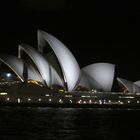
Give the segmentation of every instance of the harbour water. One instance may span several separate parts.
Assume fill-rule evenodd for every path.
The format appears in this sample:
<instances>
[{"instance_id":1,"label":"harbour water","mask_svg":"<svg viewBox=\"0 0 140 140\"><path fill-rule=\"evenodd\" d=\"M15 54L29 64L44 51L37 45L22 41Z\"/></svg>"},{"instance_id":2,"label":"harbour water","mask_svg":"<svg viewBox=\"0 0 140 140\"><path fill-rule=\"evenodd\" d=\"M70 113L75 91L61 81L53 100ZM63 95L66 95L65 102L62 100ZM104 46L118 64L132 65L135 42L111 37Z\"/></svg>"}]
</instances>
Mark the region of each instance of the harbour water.
<instances>
[{"instance_id":1,"label":"harbour water","mask_svg":"<svg viewBox=\"0 0 140 140\"><path fill-rule=\"evenodd\" d=\"M0 106L0 140L13 140L11 139L18 140L124 140L133 139L135 140L140 138L140 109L121 109L117 108L113 109L109 108L108 109L104 108L62 108L40 107L8 107Z\"/></svg>"}]
</instances>

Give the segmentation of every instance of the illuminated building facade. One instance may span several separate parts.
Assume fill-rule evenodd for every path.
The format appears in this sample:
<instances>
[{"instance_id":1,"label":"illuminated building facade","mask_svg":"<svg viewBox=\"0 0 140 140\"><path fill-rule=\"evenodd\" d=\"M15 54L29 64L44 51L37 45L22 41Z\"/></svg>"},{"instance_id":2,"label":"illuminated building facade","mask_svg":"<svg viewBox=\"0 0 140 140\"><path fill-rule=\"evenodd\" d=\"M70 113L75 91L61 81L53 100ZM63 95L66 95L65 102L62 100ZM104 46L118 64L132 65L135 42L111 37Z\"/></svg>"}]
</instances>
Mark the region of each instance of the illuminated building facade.
<instances>
[{"instance_id":1,"label":"illuminated building facade","mask_svg":"<svg viewBox=\"0 0 140 140\"><path fill-rule=\"evenodd\" d=\"M88 66L81 69L80 68L78 63L73 55L70 51L63 43L53 36L48 33L44 32L45 31L38 30L38 48L37 50L34 48L26 44L23 44L19 45L18 50L18 57L10 55L0 55L0 61L7 65L19 78L22 82L33 80L37 81L41 83L45 86L49 88L53 88L55 85L62 88L67 91L75 91L78 86L82 86L84 88L101 90L102 91L111 91L112 86L114 78L114 75L115 65L107 63L100 63L92 64ZM26 55L26 58L24 58L24 55Z\"/></svg>"},{"instance_id":2,"label":"illuminated building facade","mask_svg":"<svg viewBox=\"0 0 140 140\"><path fill-rule=\"evenodd\" d=\"M55 37L43 31L38 30L38 48L36 49L26 44L21 44L18 48L18 56L6 55L0 55L0 62L4 64L12 70L18 78L18 81L14 80L9 82L8 79L11 79L11 74L7 73L5 79L0 81L0 101L13 102L22 103L20 102L29 103L57 103L61 104L65 103L83 104L112 105L136 104L140 104L140 81L134 82L129 81L121 78L117 78L119 84L123 92L113 92L111 92L114 80L115 70L115 65L108 63L96 63L92 64L80 69L79 65L75 58L68 48L60 41ZM130 94L125 95L123 91ZM10 86L14 84L16 86Z\"/></svg>"}]
</instances>

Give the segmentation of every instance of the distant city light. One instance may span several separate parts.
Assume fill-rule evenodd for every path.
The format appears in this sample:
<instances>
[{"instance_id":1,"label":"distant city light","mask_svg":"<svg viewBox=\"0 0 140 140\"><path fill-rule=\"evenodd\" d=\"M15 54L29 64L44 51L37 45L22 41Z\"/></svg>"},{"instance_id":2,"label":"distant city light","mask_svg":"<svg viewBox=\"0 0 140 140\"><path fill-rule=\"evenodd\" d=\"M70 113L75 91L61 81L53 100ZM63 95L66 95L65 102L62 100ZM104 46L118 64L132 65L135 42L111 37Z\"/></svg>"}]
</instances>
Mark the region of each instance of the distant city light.
<instances>
[{"instance_id":1,"label":"distant city light","mask_svg":"<svg viewBox=\"0 0 140 140\"><path fill-rule=\"evenodd\" d=\"M1 92L0 95L7 95L7 92Z\"/></svg>"},{"instance_id":2,"label":"distant city light","mask_svg":"<svg viewBox=\"0 0 140 140\"><path fill-rule=\"evenodd\" d=\"M91 99L90 101L89 99L89 103L92 103Z\"/></svg>"},{"instance_id":3,"label":"distant city light","mask_svg":"<svg viewBox=\"0 0 140 140\"><path fill-rule=\"evenodd\" d=\"M86 101L82 102L85 104L86 104Z\"/></svg>"},{"instance_id":4,"label":"distant city light","mask_svg":"<svg viewBox=\"0 0 140 140\"><path fill-rule=\"evenodd\" d=\"M18 99L18 103L22 102L21 101L19 97Z\"/></svg>"},{"instance_id":5,"label":"distant city light","mask_svg":"<svg viewBox=\"0 0 140 140\"><path fill-rule=\"evenodd\" d=\"M61 99L59 99L59 103L63 103L63 100Z\"/></svg>"},{"instance_id":6,"label":"distant city light","mask_svg":"<svg viewBox=\"0 0 140 140\"><path fill-rule=\"evenodd\" d=\"M81 101L81 100L79 100L78 102L80 105Z\"/></svg>"},{"instance_id":7,"label":"distant city light","mask_svg":"<svg viewBox=\"0 0 140 140\"><path fill-rule=\"evenodd\" d=\"M103 101L99 100L99 104L102 104L102 102Z\"/></svg>"},{"instance_id":8,"label":"distant city light","mask_svg":"<svg viewBox=\"0 0 140 140\"><path fill-rule=\"evenodd\" d=\"M72 102L71 98L70 100L69 100L71 104Z\"/></svg>"},{"instance_id":9,"label":"distant city light","mask_svg":"<svg viewBox=\"0 0 140 140\"><path fill-rule=\"evenodd\" d=\"M6 80L12 80L13 78L13 74L8 72L6 72L2 74L2 77Z\"/></svg>"},{"instance_id":10,"label":"distant city light","mask_svg":"<svg viewBox=\"0 0 140 140\"><path fill-rule=\"evenodd\" d=\"M6 75L9 79L12 75L11 73L7 73Z\"/></svg>"}]
</instances>

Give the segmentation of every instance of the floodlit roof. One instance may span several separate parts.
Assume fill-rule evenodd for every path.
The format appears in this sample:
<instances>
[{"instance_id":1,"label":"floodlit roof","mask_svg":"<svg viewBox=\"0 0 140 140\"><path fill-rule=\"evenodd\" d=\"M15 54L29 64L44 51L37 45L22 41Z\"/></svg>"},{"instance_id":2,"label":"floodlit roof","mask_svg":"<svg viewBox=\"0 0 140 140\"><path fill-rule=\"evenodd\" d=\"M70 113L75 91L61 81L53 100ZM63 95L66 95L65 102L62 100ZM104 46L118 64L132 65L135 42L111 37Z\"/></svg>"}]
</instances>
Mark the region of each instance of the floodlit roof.
<instances>
[{"instance_id":1,"label":"floodlit roof","mask_svg":"<svg viewBox=\"0 0 140 140\"><path fill-rule=\"evenodd\" d=\"M121 78L117 78L118 81L120 85L123 85L128 91L132 93L139 92L140 92L140 87L139 87L134 83L131 81Z\"/></svg>"},{"instance_id":2,"label":"floodlit roof","mask_svg":"<svg viewBox=\"0 0 140 140\"><path fill-rule=\"evenodd\" d=\"M89 89L95 89L103 91L111 91L114 79L115 71L115 66L114 64L106 63L95 63L87 66L81 69L80 68L78 63L73 55L69 49L59 40L55 37L48 33L40 30L38 30L38 50L26 44L19 45L18 52L18 57L10 55L0 55L0 61L7 65L20 79L22 81L30 80L34 80L40 82L46 86L50 88L54 85L62 86L65 90L70 91L75 90L77 86L82 86ZM134 83L128 80L121 78L117 78L118 82L122 85L130 92L140 92L140 81L134 82ZM22 54L24 53L27 55L28 59L23 59L24 55ZM27 61L30 60L29 62Z\"/></svg>"},{"instance_id":3,"label":"floodlit roof","mask_svg":"<svg viewBox=\"0 0 140 140\"><path fill-rule=\"evenodd\" d=\"M90 82L93 87L93 88L97 89L101 89L103 91L111 91L113 83L114 78L115 66L115 65L108 63L94 63L96 64L92 64L87 66L82 69L83 72L87 75L85 79L89 79L89 76L91 80Z\"/></svg>"},{"instance_id":4,"label":"floodlit roof","mask_svg":"<svg viewBox=\"0 0 140 140\"><path fill-rule=\"evenodd\" d=\"M60 41L56 38L48 33L44 32L45 31L38 30L38 50L42 51L45 46L46 48L45 42L47 42L54 53L58 61L60 67L62 71L64 82L65 82L67 86L67 90L71 90L70 91L74 89L76 85L79 81L80 77L80 69L78 64L75 58L68 48Z\"/></svg>"}]
</instances>

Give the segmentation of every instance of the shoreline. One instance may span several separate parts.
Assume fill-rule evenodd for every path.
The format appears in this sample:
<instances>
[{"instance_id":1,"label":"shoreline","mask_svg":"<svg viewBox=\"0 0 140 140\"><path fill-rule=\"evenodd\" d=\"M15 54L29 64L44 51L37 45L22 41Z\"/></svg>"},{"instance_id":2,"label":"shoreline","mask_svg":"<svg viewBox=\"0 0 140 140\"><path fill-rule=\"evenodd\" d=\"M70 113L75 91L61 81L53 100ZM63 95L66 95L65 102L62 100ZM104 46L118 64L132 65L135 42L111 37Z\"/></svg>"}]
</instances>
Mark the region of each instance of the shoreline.
<instances>
[{"instance_id":1,"label":"shoreline","mask_svg":"<svg viewBox=\"0 0 140 140\"><path fill-rule=\"evenodd\" d=\"M51 103L53 104L43 103L0 103L0 106L9 107L47 107L58 108L62 107L60 108L111 108L109 109L117 108L124 109L122 108L126 109L124 108L129 109L129 108L132 109L140 109L140 105L135 105L137 104L131 105L133 104L121 105L113 104L109 105L111 104L105 104L107 105L103 104L104 105L96 104L55 104Z\"/></svg>"}]
</instances>

